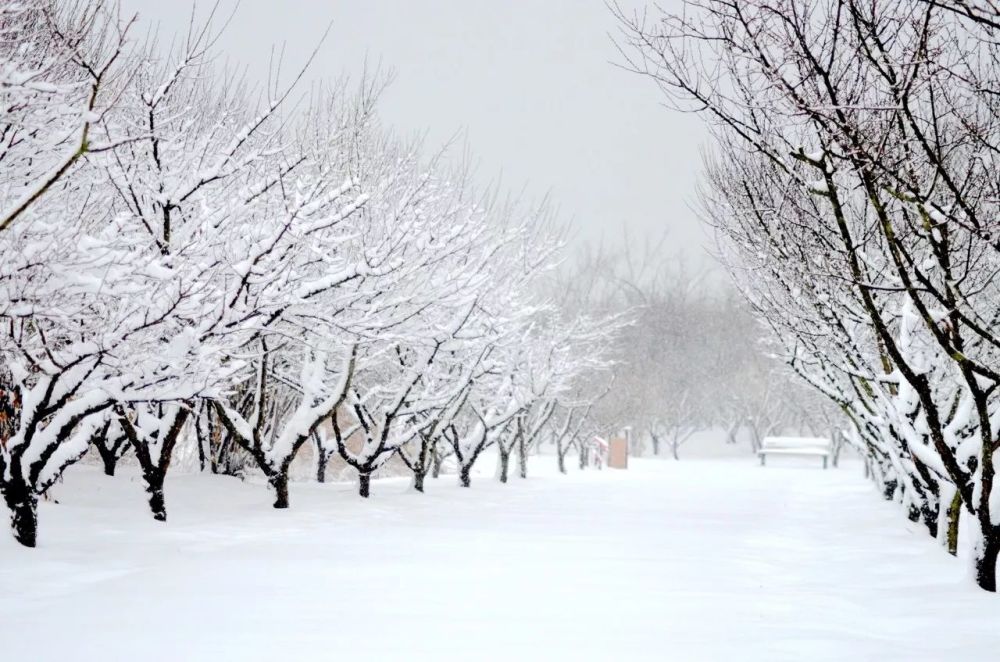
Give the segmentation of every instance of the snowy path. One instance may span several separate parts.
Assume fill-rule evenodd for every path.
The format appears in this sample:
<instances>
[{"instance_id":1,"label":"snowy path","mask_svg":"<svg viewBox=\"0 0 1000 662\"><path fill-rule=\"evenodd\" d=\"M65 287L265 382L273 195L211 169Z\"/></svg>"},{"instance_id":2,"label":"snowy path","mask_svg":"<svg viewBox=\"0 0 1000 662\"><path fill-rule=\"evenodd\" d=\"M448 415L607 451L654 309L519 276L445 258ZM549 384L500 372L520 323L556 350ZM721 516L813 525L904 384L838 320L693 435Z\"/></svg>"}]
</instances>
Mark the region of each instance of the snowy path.
<instances>
[{"instance_id":1,"label":"snowy path","mask_svg":"<svg viewBox=\"0 0 1000 662\"><path fill-rule=\"evenodd\" d=\"M0 651L3 659L283 659L420 660L424 659L883 660L994 659L1000 640L1000 600L969 588L962 567L908 528L894 506L881 502L853 468L825 472L810 466L758 468L750 461L639 462L631 471L541 477L506 488L482 477L461 500L451 482L437 481L426 496L405 493L403 482L376 482L373 499L365 504L339 486L292 485L292 511L274 512L264 508L265 491L233 481L184 476L167 485L171 522L164 527L146 519L138 483L74 469L60 495L63 504L43 506L41 549L24 551L4 537L0 545ZM83 495L80 485L100 487L99 493Z\"/></svg>"}]
</instances>

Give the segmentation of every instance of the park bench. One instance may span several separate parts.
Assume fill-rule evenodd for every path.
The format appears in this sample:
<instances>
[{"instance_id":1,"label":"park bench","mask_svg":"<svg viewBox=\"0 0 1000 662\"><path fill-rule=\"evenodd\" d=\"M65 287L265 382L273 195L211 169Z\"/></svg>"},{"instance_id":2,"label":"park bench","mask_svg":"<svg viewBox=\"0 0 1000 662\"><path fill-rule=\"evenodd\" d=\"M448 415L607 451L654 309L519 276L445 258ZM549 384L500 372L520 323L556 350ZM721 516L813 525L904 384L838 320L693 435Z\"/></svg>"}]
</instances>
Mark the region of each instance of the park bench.
<instances>
[{"instance_id":1,"label":"park bench","mask_svg":"<svg viewBox=\"0 0 1000 662\"><path fill-rule=\"evenodd\" d=\"M762 442L761 447L758 453L761 465L764 466L768 455L788 455L822 457L823 467L826 470L832 451L831 439L821 438L795 437L765 437Z\"/></svg>"}]
</instances>

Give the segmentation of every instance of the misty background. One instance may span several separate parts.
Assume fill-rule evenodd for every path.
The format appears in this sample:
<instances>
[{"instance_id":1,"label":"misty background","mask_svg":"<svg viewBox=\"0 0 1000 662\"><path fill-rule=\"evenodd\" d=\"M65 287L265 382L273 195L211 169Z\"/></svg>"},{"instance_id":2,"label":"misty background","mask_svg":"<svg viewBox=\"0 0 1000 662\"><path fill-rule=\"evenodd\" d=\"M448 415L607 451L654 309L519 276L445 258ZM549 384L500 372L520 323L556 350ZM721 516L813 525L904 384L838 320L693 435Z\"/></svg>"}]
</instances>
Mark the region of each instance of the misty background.
<instances>
[{"instance_id":1,"label":"misty background","mask_svg":"<svg viewBox=\"0 0 1000 662\"><path fill-rule=\"evenodd\" d=\"M517 0L506 3L462 0L289 0L220 0L216 25L232 17L215 48L252 81L265 82L273 51L284 49L283 75L290 78L307 59L330 26L306 80L322 80L348 75L356 80L367 67L393 71L394 78L379 107L384 120L402 134L424 135L430 148L457 138L469 146L478 182L484 185L500 180L504 187L537 199L549 194L563 221L571 225L576 244L619 246L626 231L634 250L663 239L657 252L666 257L678 256L697 270L711 268L711 238L694 214L696 178L706 131L693 116L667 111L655 86L612 64L621 61L611 37L618 25L603 0ZM170 35L184 35L193 11L203 20L214 7L211 0L122 0L123 11L139 14L137 34L158 30L164 48ZM642 6L637 0L621 2L626 10ZM665 9L680 2L667 0Z\"/></svg>"}]
</instances>

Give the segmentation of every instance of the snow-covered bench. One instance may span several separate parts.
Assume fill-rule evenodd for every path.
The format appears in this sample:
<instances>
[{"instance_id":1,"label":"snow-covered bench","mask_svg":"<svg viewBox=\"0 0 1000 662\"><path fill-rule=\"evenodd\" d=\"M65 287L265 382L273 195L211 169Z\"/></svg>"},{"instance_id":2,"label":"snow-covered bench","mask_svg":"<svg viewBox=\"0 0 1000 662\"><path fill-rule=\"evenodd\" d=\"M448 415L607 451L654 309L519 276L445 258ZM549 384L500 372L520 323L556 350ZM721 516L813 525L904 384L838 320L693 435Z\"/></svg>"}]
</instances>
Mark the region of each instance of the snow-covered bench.
<instances>
[{"instance_id":1,"label":"snow-covered bench","mask_svg":"<svg viewBox=\"0 0 1000 662\"><path fill-rule=\"evenodd\" d=\"M758 453L761 465L765 465L766 455L789 455L821 457L823 462L823 469L827 468L829 459L832 453L832 447L830 439L822 438L794 437L765 437L762 442L761 447Z\"/></svg>"}]
</instances>

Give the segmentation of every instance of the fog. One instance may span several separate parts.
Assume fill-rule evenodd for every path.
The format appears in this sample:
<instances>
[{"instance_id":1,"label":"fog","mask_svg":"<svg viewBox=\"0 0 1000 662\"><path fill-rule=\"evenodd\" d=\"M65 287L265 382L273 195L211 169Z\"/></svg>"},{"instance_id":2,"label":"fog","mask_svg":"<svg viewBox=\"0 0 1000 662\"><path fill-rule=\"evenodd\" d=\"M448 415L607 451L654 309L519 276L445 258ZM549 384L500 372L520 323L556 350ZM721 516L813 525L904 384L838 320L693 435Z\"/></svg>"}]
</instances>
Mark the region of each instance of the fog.
<instances>
[{"instance_id":1,"label":"fog","mask_svg":"<svg viewBox=\"0 0 1000 662\"><path fill-rule=\"evenodd\" d=\"M548 194L564 220L572 225L576 241L617 243L627 231L636 245L648 237L668 236L663 251L680 253L693 264L708 265L708 237L693 214L695 182L706 132L694 118L664 109L659 92L649 82L614 65L621 60L610 35L618 28L603 0L520 0L505 3L458 0L406 0L324 1L222 0L216 14L223 19L233 15L216 48L235 66L243 66L251 79L265 80L273 48L285 50L283 71L290 76L308 57L330 27L307 77L312 80L360 74L366 66L391 70L396 75L380 107L385 120L401 132L425 135L430 146L456 138L464 140L482 185L501 179L506 188L537 198ZM159 28L161 38L186 31L193 5L201 18L213 8L208 0L123 0L123 11L138 13L140 30ZM634 0L622 6L640 6Z\"/></svg>"}]
</instances>

